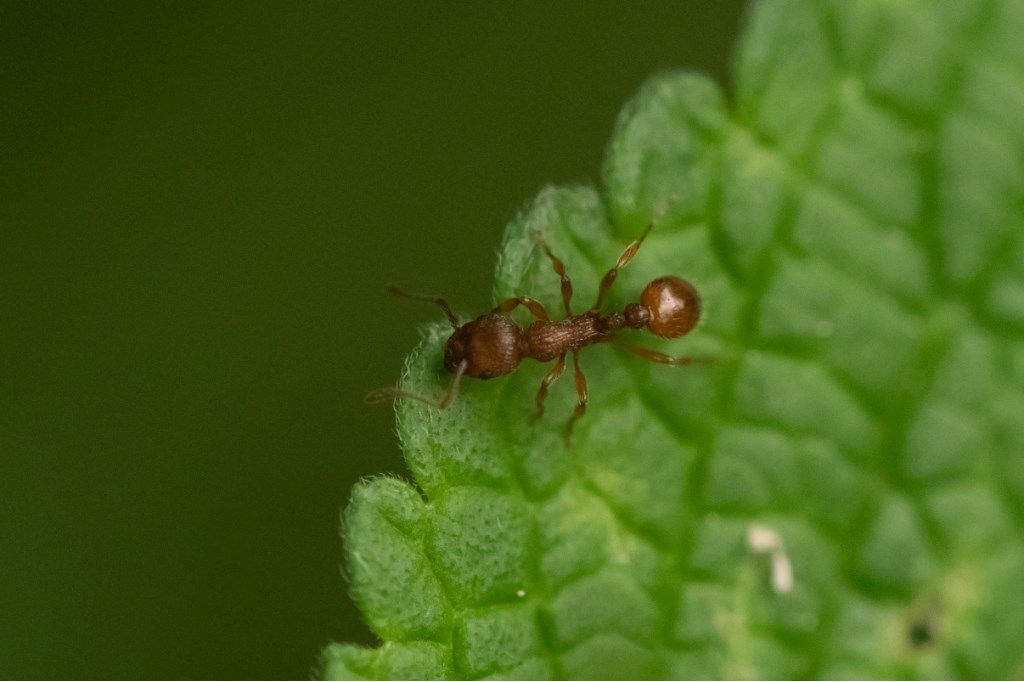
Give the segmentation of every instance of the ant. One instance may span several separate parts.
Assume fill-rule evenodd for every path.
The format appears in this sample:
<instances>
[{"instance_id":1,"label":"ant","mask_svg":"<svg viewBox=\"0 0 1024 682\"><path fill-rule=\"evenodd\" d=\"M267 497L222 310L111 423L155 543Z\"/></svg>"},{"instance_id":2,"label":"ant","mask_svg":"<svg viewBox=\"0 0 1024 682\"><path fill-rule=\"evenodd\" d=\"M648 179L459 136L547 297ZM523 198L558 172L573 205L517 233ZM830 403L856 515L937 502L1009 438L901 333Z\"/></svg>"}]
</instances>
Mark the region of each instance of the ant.
<instances>
[{"instance_id":1,"label":"ant","mask_svg":"<svg viewBox=\"0 0 1024 682\"><path fill-rule=\"evenodd\" d=\"M437 400L392 387L375 390L366 397L367 402L376 403L390 398L405 397L415 399L440 409L446 408L456 396L463 376L490 379L511 373L525 357L544 362L558 359L542 380L536 396L536 420L542 416L549 387L565 370L567 352L572 354L578 403L564 430L566 440L570 437L574 424L585 412L588 399L587 382L578 360L579 350L588 345L612 341L617 331L626 327L637 329L646 328L660 338L678 338L690 332L698 322L701 307L698 292L689 282L672 275L659 276L645 286L638 302L627 304L621 313L602 314L601 307L620 270L632 260L653 226L652 221L640 237L625 248L612 268L607 271L600 282L596 303L584 313L574 314L571 308L573 288L562 261L556 257L538 231L536 237L561 281L561 293L566 315L564 320L552 320L543 305L532 297L520 296L504 300L488 313L462 324L444 299L408 293L396 287L389 287L390 293L437 304L443 309L454 331L444 349L444 369L454 376L446 393ZM663 364L685 366L697 360L687 357L675 358L647 348L629 347L630 351L646 360ZM521 304L537 319L524 330L508 315Z\"/></svg>"}]
</instances>

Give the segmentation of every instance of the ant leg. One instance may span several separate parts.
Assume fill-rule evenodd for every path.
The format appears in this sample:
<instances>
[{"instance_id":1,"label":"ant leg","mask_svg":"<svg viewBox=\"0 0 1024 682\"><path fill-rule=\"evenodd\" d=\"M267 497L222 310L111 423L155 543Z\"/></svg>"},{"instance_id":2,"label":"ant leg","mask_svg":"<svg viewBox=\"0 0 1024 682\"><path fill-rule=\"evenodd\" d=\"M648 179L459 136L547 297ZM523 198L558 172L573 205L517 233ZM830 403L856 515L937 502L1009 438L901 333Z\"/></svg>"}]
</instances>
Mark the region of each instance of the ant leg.
<instances>
[{"instance_id":1,"label":"ant leg","mask_svg":"<svg viewBox=\"0 0 1024 682\"><path fill-rule=\"evenodd\" d=\"M457 368L447 391L441 398L437 400L394 387L381 388L370 392L365 398L365 402L375 404L383 402L389 399L393 400L402 397L416 400L441 410L445 409L457 396L461 379L467 369L468 363L464 360Z\"/></svg>"},{"instance_id":2,"label":"ant leg","mask_svg":"<svg viewBox=\"0 0 1024 682\"><path fill-rule=\"evenodd\" d=\"M567 316L572 316L571 301L573 294L573 290L571 282L566 272L564 264L559 258L554 255L541 233L538 229L535 233L537 240L551 261L556 274L560 277L561 285L561 293L565 310Z\"/></svg>"},{"instance_id":3,"label":"ant leg","mask_svg":"<svg viewBox=\"0 0 1024 682\"><path fill-rule=\"evenodd\" d=\"M429 302L439 305L444 311L452 327L456 329L460 326L458 318L453 312L445 299L441 298L407 292L396 286L390 286L386 289L394 295L422 301Z\"/></svg>"},{"instance_id":4,"label":"ant leg","mask_svg":"<svg viewBox=\"0 0 1024 682\"><path fill-rule=\"evenodd\" d=\"M614 267L607 271L600 283L597 299L594 305L591 309L591 313L600 311L607 293L616 279L619 270L629 263L636 254L644 240L654 226L653 220L646 227L644 231L639 238L627 246L620 255Z\"/></svg>"},{"instance_id":5,"label":"ant leg","mask_svg":"<svg viewBox=\"0 0 1024 682\"><path fill-rule=\"evenodd\" d=\"M707 358L700 358L686 357L676 358L650 349L638 347L626 347L626 349L638 356L648 361L671 365L682 366L688 366L692 364L708 364L712 361Z\"/></svg>"},{"instance_id":6,"label":"ant leg","mask_svg":"<svg viewBox=\"0 0 1024 682\"><path fill-rule=\"evenodd\" d=\"M573 356L575 382L578 399L578 403L573 414L568 421L565 427L564 435L567 442L570 440L575 422L585 413L588 399L587 381L580 367L577 350L572 350Z\"/></svg>"},{"instance_id":7,"label":"ant leg","mask_svg":"<svg viewBox=\"0 0 1024 682\"><path fill-rule=\"evenodd\" d=\"M544 412L544 402L547 396L549 386L562 374L565 367L565 353L563 353L555 364L542 380L541 384L537 393L536 398L537 412L532 420L535 422L541 418Z\"/></svg>"},{"instance_id":8,"label":"ant leg","mask_svg":"<svg viewBox=\"0 0 1024 682\"><path fill-rule=\"evenodd\" d=\"M546 310L540 302L528 297L522 296L505 300L498 305L492 310L492 314L507 314L520 305L526 306L533 315L539 319L546 321L550 319Z\"/></svg>"}]
</instances>

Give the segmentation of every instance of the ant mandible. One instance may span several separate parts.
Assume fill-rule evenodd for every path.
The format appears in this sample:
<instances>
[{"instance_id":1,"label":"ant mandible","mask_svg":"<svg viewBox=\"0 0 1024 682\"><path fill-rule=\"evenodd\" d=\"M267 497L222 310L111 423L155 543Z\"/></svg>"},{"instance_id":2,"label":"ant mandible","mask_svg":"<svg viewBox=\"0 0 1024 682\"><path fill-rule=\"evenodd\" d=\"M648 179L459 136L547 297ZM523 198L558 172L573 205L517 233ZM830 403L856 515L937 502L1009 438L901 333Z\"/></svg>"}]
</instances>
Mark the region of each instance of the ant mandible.
<instances>
[{"instance_id":1,"label":"ant mandible","mask_svg":"<svg viewBox=\"0 0 1024 682\"><path fill-rule=\"evenodd\" d=\"M627 304L621 313L602 314L601 309L607 294L621 269L630 262L653 227L652 221L640 237L625 248L614 265L601 279L595 304L582 314L573 314L571 307L573 288L562 261L555 256L539 232L535 235L561 281L561 293L566 315L564 320L551 320L544 306L533 298L522 296L507 299L485 314L462 325L444 299L411 294L395 287L388 288L394 294L437 304L443 309L454 331L444 347L444 369L454 376L446 393L437 400L392 387L372 391L365 399L369 402L380 402L389 398L408 397L444 410L456 397L462 376L490 379L511 373L525 357L544 362L558 359L542 380L536 396L536 420L542 416L549 387L564 371L567 352L572 354L578 403L565 428L567 440L575 423L585 412L588 398L587 383L578 360L580 348L613 340L616 332L626 327L637 329L646 328L660 338L678 338L692 330L700 317L700 297L690 282L671 275L660 276L646 285L637 302ZM696 361L690 357L675 358L650 349L630 346L630 351L647 361L684 366ZM521 304L537 319L524 330L508 315Z\"/></svg>"}]
</instances>

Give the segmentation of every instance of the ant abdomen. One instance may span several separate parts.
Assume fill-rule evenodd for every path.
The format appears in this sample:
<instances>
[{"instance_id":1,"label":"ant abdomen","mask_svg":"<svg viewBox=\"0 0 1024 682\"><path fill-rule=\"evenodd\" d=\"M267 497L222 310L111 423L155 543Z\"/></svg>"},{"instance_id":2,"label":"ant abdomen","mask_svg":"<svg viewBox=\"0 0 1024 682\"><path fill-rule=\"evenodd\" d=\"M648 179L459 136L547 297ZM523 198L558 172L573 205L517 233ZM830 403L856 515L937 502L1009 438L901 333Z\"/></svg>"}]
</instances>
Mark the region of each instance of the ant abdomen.
<instances>
[{"instance_id":1,"label":"ant abdomen","mask_svg":"<svg viewBox=\"0 0 1024 682\"><path fill-rule=\"evenodd\" d=\"M646 326L655 335L664 338L676 338L684 335L694 328L700 317L700 297L692 284L676 276L666 275L653 280L645 287L641 295L641 304L648 314Z\"/></svg>"}]
</instances>

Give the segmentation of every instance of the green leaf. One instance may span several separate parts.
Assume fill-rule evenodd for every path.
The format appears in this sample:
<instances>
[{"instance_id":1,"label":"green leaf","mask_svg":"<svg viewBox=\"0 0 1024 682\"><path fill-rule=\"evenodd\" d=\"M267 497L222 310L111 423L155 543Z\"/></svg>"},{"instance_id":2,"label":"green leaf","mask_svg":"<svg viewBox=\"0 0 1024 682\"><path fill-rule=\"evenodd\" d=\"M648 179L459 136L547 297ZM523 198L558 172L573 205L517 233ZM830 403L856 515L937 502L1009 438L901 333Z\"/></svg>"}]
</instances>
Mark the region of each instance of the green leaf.
<instances>
[{"instance_id":1,"label":"green leaf","mask_svg":"<svg viewBox=\"0 0 1024 682\"><path fill-rule=\"evenodd\" d=\"M570 378L554 385L543 420L531 424L536 389L548 367L529 361L503 380L466 380L457 402L442 412L408 400L398 404L398 431L417 486L385 477L358 484L344 518L347 561L354 597L383 644L377 650L335 645L325 651L323 675L329 678L1021 677L1024 670L1024 191L1024 4L1012 0L976 2L774 0L754 5L739 52L733 97L699 74L667 74L653 79L623 111L609 147L602 189L546 188L507 229L496 272L495 299L526 293L560 311L558 279L533 236L540 229L569 268L579 310L591 304L602 273L652 218L657 227L614 286L607 309L622 309L653 276L672 272L693 281L704 299L703 323L687 338L668 343L631 331L626 340L673 354L714 358L710 366L653 366L604 344L581 354L592 399L568 449L560 432L576 401ZM447 385L440 354L449 330L438 324L409 359L403 385L411 391L438 396ZM762 546L765 537L776 537L793 576L790 585Z\"/></svg>"}]
</instances>

